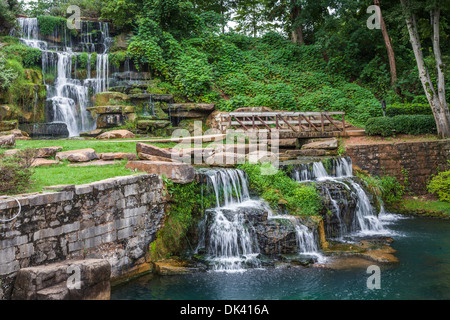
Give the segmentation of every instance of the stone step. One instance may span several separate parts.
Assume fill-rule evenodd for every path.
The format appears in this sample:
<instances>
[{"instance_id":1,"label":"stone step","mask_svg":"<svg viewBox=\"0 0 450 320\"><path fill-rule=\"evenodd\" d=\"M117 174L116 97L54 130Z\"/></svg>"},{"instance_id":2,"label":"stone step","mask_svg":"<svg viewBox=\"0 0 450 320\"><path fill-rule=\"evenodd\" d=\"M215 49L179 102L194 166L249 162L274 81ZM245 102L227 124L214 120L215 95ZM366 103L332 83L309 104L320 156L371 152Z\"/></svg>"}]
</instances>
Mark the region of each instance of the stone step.
<instances>
[{"instance_id":1,"label":"stone step","mask_svg":"<svg viewBox=\"0 0 450 320\"><path fill-rule=\"evenodd\" d=\"M12 300L110 300L110 287L111 265L107 260L99 259L87 259L85 260L68 260L61 262L40 266L20 269L17 274L12 294Z\"/></svg>"}]
</instances>

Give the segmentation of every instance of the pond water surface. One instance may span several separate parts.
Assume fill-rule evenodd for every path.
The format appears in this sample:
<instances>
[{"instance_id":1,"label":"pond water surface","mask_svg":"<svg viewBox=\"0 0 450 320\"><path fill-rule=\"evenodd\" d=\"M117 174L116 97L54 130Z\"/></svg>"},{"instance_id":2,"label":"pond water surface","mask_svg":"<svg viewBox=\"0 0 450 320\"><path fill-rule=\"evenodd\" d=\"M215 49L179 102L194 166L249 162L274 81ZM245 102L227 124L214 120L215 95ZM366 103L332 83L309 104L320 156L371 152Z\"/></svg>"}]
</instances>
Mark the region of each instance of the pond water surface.
<instances>
[{"instance_id":1,"label":"pond water surface","mask_svg":"<svg viewBox=\"0 0 450 320\"><path fill-rule=\"evenodd\" d=\"M366 281L370 275L366 273L367 265L335 269L321 268L257 269L239 273L209 272L186 275L164 277L148 275L131 281L113 289L111 299L158 300L270 300L329 299L450 299L450 221L425 218L407 218L392 216L394 218L388 227L395 233L392 247L398 251L395 255L401 262L388 265L380 263L370 263L381 267L381 290L368 290Z\"/></svg>"}]
</instances>

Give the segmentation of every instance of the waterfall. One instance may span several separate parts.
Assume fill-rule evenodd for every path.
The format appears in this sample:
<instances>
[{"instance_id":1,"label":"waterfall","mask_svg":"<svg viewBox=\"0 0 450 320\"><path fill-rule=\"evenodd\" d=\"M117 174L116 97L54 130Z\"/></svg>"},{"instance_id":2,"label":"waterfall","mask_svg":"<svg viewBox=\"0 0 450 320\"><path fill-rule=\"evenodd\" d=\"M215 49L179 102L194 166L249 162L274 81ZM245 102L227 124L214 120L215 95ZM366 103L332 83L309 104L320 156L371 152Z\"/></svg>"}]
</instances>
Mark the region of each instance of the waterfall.
<instances>
[{"instance_id":1,"label":"waterfall","mask_svg":"<svg viewBox=\"0 0 450 320\"><path fill-rule=\"evenodd\" d=\"M346 227L342 220L341 211L338 205L337 200L332 198L331 192L327 189L325 191L329 198L335 214L340 224L340 238L349 233L370 234L377 234L386 232L386 231L377 216L376 209L373 207L367 194L363 187L354 178L352 168L352 163L350 158L328 159L328 170L326 170L324 163L320 161L309 164L304 164L294 167L293 178L300 182L317 181L326 181L337 184L340 184L350 191L357 201L353 222L350 230L346 230Z\"/></svg>"},{"instance_id":2,"label":"waterfall","mask_svg":"<svg viewBox=\"0 0 450 320\"><path fill-rule=\"evenodd\" d=\"M233 169L210 169L203 172L206 179L207 192L211 193L215 199L215 208L206 210L205 219L201 222L199 227L201 235L197 249L204 248L213 270L230 272L243 271L249 267L260 267L261 263L258 259L260 252L258 235L266 232L260 228L267 223L275 225L275 229L279 227L275 220L280 219L291 221L290 232L295 238L298 249L298 254L310 256L314 256L318 261L323 261L322 256L319 252L318 240L314 232L299 222L297 217L286 215L275 216L267 203L260 199L252 199L249 192L245 171ZM278 254L277 251L270 254Z\"/></svg>"},{"instance_id":3,"label":"waterfall","mask_svg":"<svg viewBox=\"0 0 450 320\"><path fill-rule=\"evenodd\" d=\"M250 198L245 174L242 170L227 169L211 170L206 171L207 183L208 188L213 190L216 200L216 208L208 209L201 227L209 230L204 230L203 234L208 233L209 237L207 248L208 259L213 266L213 270L230 272L237 271L243 271L247 265L258 266L258 262L256 258L259 253L256 237L250 224L246 221L245 214L239 210L241 207L254 206L255 204ZM204 238L199 241L199 246L205 246L205 240Z\"/></svg>"},{"instance_id":4,"label":"waterfall","mask_svg":"<svg viewBox=\"0 0 450 320\"><path fill-rule=\"evenodd\" d=\"M109 65L108 54L111 42L108 23L96 22L99 27L97 38L99 48L97 49L91 27L92 23L85 21L81 21L81 31L78 37L78 46L73 46L72 36L65 26L62 33L57 27L49 38L41 37L37 18L18 18L19 30L14 30L13 34L19 37L25 45L42 50L42 70L44 81L47 87L47 99L52 107L53 115L51 122L61 122L67 125L70 137L78 136L81 132L95 129L95 123L87 109L90 105L89 88L96 94L107 90L109 86ZM76 51L80 49L88 54L87 79L77 79L76 60L81 53ZM93 52L97 52L96 69L96 75L95 79L90 78L91 74L91 56ZM55 78L50 82L50 77ZM75 66L73 71L71 65ZM42 40L51 38L52 40Z\"/></svg>"}]
</instances>

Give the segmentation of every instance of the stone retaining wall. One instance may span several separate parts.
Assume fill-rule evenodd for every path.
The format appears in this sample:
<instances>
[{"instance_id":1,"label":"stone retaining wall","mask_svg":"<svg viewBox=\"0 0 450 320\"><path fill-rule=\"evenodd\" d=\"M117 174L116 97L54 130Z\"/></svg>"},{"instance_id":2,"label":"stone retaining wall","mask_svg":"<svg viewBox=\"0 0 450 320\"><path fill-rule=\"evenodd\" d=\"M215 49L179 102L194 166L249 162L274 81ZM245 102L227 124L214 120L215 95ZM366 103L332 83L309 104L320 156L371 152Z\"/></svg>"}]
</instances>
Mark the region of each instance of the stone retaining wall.
<instances>
[{"instance_id":1,"label":"stone retaining wall","mask_svg":"<svg viewBox=\"0 0 450 320\"><path fill-rule=\"evenodd\" d=\"M146 256L151 242L155 240L157 233L163 224L166 200L162 178L154 174L133 176L117 177L89 184L76 186L65 186L58 189L63 191L24 195L18 198L22 207L21 213L14 221L0 224L0 299L10 299L16 274L19 269L72 259L89 258L100 258L108 260L111 265L111 280L149 269ZM18 210L17 201L0 199L0 219L6 215L13 216Z\"/></svg>"},{"instance_id":2,"label":"stone retaining wall","mask_svg":"<svg viewBox=\"0 0 450 320\"><path fill-rule=\"evenodd\" d=\"M436 140L438 141L414 142L410 142L390 144L355 145L346 147L346 155L351 157L354 165L368 171L374 175L391 175L396 177L403 182L407 176L409 183L409 189L417 195L426 194L426 186L432 175L437 173L438 168L444 170L448 165L448 161L450 158L450 140Z\"/></svg>"}]
</instances>

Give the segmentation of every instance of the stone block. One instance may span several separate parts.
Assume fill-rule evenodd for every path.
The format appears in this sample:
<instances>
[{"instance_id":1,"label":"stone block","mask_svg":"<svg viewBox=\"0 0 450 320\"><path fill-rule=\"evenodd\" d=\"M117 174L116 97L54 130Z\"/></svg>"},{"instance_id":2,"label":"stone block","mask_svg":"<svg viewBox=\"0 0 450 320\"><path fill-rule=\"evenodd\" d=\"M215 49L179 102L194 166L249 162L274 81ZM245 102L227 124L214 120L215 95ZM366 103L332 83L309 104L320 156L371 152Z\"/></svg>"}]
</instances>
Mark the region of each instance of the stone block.
<instances>
[{"instance_id":1,"label":"stone block","mask_svg":"<svg viewBox=\"0 0 450 320\"><path fill-rule=\"evenodd\" d=\"M21 269L17 275L12 294L12 300L108 300L110 297L110 285L111 265L107 260L99 259L87 259L85 260L70 260L58 263L35 267L25 268Z\"/></svg>"},{"instance_id":2,"label":"stone block","mask_svg":"<svg viewBox=\"0 0 450 320\"><path fill-rule=\"evenodd\" d=\"M150 173L154 173L160 175L160 176L165 175L169 179L176 183L184 184L192 182L194 180L195 174L194 168L190 164L153 161L130 161L125 167L132 170L144 171Z\"/></svg>"}]
</instances>

